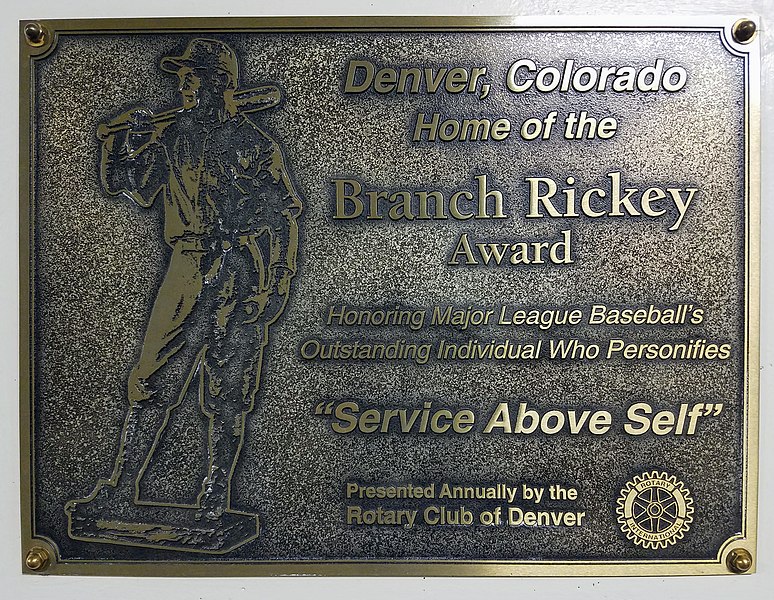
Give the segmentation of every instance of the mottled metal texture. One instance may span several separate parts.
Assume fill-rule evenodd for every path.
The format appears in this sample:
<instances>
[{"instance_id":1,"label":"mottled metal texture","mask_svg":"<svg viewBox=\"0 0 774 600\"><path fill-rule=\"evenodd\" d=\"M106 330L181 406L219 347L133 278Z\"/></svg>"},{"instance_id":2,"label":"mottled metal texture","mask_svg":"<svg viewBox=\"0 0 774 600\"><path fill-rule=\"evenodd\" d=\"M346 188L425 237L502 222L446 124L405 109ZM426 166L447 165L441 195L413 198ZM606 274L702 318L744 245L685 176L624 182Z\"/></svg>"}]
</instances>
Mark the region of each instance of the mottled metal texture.
<instances>
[{"instance_id":1,"label":"mottled metal texture","mask_svg":"<svg viewBox=\"0 0 774 600\"><path fill-rule=\"evenodd\" d=\"M712 561L729 538L742 532L745 289L745 60L724 48L719 30L658 32L443 32L216 33L237 52L244 86L276 82L283 90L284 103L254 120L281 142L291 175L305 202L300 228L298 271L284 316L273 326L256 407L249 417L243 450L233 479L232 506L261 516L260 538L219 557L74 541L68 537L64 506L69 499L85 496L112 467L127 407L125 382L141 347L144 328L168 258L159 206L147 212L100 189L97 126L135 104L161 111L177 104L176 79L157 68L162 57L180 53L193 35L171 33L136 35L61 35L52 54L35 63L34 267L34 534L54 540L61 561L275 561L400 559L530 561ZM358 527L344 524L344 484L350 481L380 484L564 484L578 487L577 503L549 503L588 512L586 527ZM560 336L599 341L612 337L662 341L704 338L731 343L733 351L729 361L596 361L366 362L304 361L298 346L308 338L530 340ZM587 307L595 303L625 306L694 304L707 310L703 325L640 330L631 326L534 328L473 327L468 330L328 327L323 323L330 305L422 308L450 304L480 307ZM678 232L647 219L527 219L527 176L548 176L596 185L615 169L631 187L697 187L702 191ZM482 173L504 194L508 221L333 222L333 178L356 178L375 189L462 189ZM555 66L572 57L578 65L652 65L657 58L686 67L690 81L680 93L509 93L503 82L509 65L520 57ZM439 112L458 117L505 116L515 123L553 111L616 116L620 130L611 140L552 140L454 143L410 142L415 113ZM684 539L657 552L627 541L616 520L616 500L629 479L653 469L667 471L686 484L695 502L694 520ZM472 409L478 417L476 431L466 435L334 434L328 419L313 414L320 401L355 398L362 406L419 407L428 399L436 406ZM483 101L472 95L342 94L347 61L362 57L389 66L488 66L492 93ZM141 486L146 499L194 501L200 480L207 426L194 402L176 411ZM482 420L502 401L529 402L531 408L600 408L610 410L617 425L609 435L481 435ZM445 263L461 232L483 240L549 239L568 227L574 232L577 262L570 266L451 267ZM619 429L627 406L636 400L677 411L681 402L724 402L722 416L702 422L698 436L624 436ZM462 501L470 509L492 508L496 502ZM428 502L414 499L409 508L424 508Z\"/></svg>"}]
</instances>

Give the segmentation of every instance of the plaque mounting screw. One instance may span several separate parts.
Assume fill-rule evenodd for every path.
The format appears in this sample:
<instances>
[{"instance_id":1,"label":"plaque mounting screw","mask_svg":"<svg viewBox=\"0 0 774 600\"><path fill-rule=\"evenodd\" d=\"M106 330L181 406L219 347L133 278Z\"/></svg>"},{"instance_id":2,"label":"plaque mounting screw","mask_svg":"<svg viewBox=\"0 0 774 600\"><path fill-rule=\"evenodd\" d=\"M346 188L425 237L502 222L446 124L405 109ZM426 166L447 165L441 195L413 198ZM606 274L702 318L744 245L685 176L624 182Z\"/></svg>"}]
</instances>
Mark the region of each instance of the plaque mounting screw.
<instances>
[{"instance_id":1,"label":"plaque mounting screw","mask_svg":"<svg viewBox=\"0 0 774 600\"><path fill-rule=\"evenodd\" d=\"M729 569L732 573L742 574L747 572L752 568L753 560L751 553L747 550L743 548L736 548L731 551L728 556L726 562Z\"/></svg>"},{"instance_id":2,"label":"plaque mounting screw","mask_svg":"<svg viewBox=\"0 0 774 600\"><path fill-rule=\"evenodd\" d=\"M732 28L732 34L735 41L742 44L750 43L754 37L757 30L756 23L749 19L741 19L735 23Z\"/></svg>"},{"instance_id":3,"label":"plaque mounting screw","mask_svg":"<svg viewBox=\"0 0 774 600\"><path fill-rule=\"evenodd\" d=\"M37 571L45 570L49 564L50 557L48 551L41 547L33 547L27 554L25 560L25 564L30 570Z\"/></svg>"},{"instance_id":4,"label":"plaque mounting screw","mask_svg":"<svg viewBox=\"0 0 774 600\"><path fill-rule=\"evenodd\" d=\"M47 41L47 30L41 23L35 22L29 22L24 27L24 34L28 44L34 47L42 47Z\"/></svg>"}]
</instances>

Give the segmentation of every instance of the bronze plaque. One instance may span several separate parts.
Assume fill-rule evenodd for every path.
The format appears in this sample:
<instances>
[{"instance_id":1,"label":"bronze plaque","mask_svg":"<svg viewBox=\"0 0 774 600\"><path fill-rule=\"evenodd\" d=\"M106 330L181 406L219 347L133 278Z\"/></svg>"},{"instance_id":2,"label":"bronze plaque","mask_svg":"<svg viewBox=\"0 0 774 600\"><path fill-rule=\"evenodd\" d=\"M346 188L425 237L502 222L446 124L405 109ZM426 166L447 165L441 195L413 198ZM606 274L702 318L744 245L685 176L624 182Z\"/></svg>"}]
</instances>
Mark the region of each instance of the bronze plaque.
<instances>
[{"instance_id":1,"label":"bronze plaque","mask_svg":"<svg viewBox=\"0 0 774 600\"><path fill-rule=\"evenodd\" d=\"M350 575L606 575L743 573L755 571L758 387L759 63L755 20L664 23L536 25L503 18L291 19L54 20L21 24L21 357L23 561L26 572L143 575L260 575L296 573Z\"/></svg>"}]
</instances>

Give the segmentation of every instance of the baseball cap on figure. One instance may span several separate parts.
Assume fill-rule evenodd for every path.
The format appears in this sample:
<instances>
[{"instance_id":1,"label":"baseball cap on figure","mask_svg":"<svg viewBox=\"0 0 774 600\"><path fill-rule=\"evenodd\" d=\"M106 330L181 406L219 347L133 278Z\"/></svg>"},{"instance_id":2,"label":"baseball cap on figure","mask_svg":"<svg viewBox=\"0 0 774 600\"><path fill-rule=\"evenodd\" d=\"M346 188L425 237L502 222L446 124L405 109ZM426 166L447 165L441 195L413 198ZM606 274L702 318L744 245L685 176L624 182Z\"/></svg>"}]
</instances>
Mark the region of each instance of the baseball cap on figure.
<instances>
[{"instance_id":1,"label":"baseball cap on figure","mask_svg":"<svg viewBox=\"0 0 774 600\"><path fill-rule=\"evenodd\" d=\"M238 65L235 53L230 47L221 41L201 38L197 38L191 41L182 55L177 57L166 57L161 60L161 69L167 72L176 73L185 66L192 69L217 70L227 73L233 86L237 87L238 73Z\"/></svg>"}]
</instances>

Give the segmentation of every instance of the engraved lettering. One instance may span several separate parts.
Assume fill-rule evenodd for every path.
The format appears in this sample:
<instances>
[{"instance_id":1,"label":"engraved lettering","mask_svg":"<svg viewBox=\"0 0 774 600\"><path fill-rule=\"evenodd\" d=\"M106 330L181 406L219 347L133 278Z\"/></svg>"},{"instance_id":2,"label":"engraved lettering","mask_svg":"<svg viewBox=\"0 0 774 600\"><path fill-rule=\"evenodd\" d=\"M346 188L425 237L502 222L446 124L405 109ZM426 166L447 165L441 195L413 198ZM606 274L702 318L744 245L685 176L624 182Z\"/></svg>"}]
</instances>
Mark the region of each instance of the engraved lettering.
<instances>
[{"instance_id":1,"label":"engraved lettering","mask_svg":"<svg viewBox=\"0 0 774 600\"><path fill-rule=\"evenodd\" d=\"M594 219L605 217L636 217L644 215L651 218L673 218L672 222L666 229L671 232L677 231L681 226L695 196L699 190L693 187L680 188L674 187L661 188L656 186L651 186L642 191L635 187L623 187L621 171L613 171L606 174L608 187L592 187L582 192L580 210L583 216ZM527 177L528 189L528 207L527 218L573 218L581 216L577 211L575 186L560 189L557 183L552 177ZM568 186L574 186L575 178L571 176L566 178Z\"/></svg>"},{"instance_id":2,"label":"engraved lettering","mask_svg":"<svg viewBox=\"0 0 774 600\"><path fill-rule=\"evenodd\" d=\"M483 82L487 73L487 67L423 67L386 67L378 68L369 60L353 60L348 61L345 79L344 92L352 94L365 92L371 89L380 94L403 94L407 93L414 94L422 92L434 94L441 90L451 94L478 94L481 99L486 98L489 92L489 84Z\"/></svg>"},{"instance_id":3,"label":"engraved lettering","mask_svg":"<svg viewBox=\"0 0 774 600\"><path fill-rule=\"evenodd\" d=\"M533 60L524 58L516 61L509 67L506 78L507 90L516 93L524 93L534 88L543 93L558 91L562 93L570 91L585 93L592 91L603 92L611 88L614 92L657 92L663 90L669 92L676 92L684 88L687 81L687 72L682 66L671 66L665 70L665 59L657 59L654 65L641 67L627 66L580 66L576 68L574 60L570 59L566 60L561 68L551 65L538 68Z\"/></svg>"},{"instance_id":4,"label":"engraved lettering","mask_svg":"<svg viewBox=\"0 0 774 600\"><path fill-rule=\"evenodd\" d=\"M353 178L333 179L334 193L334 220L353 220L364 216L368 220L380 220L386 218L392 221L435 220L455 219L459 221L509 218L504 211L504 195L498 190L490 187L487 174L475 175L472 191L467 189L459 190L447 194L439 190L364 190L363 184Z\"/></svg>"}]
</instances>

